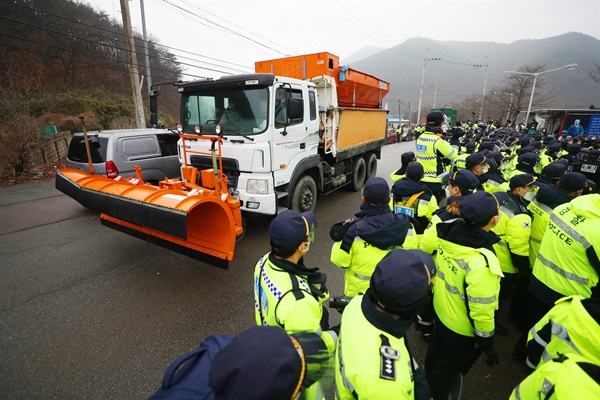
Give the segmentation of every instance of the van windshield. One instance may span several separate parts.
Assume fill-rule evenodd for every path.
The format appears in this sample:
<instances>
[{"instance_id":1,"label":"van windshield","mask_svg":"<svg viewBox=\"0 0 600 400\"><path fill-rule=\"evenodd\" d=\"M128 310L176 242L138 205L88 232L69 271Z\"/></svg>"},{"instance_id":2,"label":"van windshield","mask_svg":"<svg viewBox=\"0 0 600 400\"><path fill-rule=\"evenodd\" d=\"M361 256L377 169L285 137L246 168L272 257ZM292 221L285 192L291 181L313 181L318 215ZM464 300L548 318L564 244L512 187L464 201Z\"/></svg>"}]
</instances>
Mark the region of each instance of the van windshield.
<instances>
[{"instance_id":1,"label":"van windshield","mask_svg":"<svg viewBox=\"0 0 600 400\"><path fill-rule=\"evenodd\" d=\"M261 133L267 129L268 88L250 88L249 89L233 88L203 90L202 92L185 93L182 98L182 124L185 133L194 133L194 126L199 125L204 133L214 133L216 125L220 125L224 134L229 135L241 134L245 135Z\"/></svg>"}]
</instances>

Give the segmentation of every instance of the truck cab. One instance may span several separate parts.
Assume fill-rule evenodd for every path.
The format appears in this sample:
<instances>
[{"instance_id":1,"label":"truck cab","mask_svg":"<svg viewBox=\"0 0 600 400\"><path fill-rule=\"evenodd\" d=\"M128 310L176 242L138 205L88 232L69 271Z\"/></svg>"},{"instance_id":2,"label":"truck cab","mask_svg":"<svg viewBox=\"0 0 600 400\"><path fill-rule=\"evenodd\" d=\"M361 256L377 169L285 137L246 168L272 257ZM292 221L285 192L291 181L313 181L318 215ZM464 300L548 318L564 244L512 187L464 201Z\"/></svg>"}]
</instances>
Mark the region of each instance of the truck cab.
<instances>
[{"instance_id":1,"label":"truck cab","mask_svg":"<svg viewBox=\"0 0 600 400\"><path fill-rule=\"evenodd\" d=\"M178 87L181 94L181 122L184 132L200 131L201 135L216 135L217 125L225 139L222 145L223 171L229 178L229 189L239 196L242 210L267 214L276 214L281 206L280 198L289 197L286 189L295 177L308 169L318 166L319 126L316 86L310 82L289 78L276 77L270 74L251 74L224 77L217 80L205 80L186 83ZM189 153L185 150L210 150L197 147L208 147L207 142L186 140L180 152L188 165L203 169L212 167L211 156Z\"/></svg>"}]
</instances>

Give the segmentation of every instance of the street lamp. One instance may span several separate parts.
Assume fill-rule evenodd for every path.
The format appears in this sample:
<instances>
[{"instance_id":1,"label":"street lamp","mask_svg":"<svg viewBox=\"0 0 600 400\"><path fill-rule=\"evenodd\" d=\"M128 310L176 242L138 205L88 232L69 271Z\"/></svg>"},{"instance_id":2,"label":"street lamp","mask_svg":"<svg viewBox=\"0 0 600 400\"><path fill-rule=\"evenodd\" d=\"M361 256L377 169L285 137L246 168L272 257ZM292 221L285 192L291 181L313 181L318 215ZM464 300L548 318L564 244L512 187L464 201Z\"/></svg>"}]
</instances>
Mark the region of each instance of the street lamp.
<instances>
[{"instance_id":1,"label":"street lamp","mask_svg":"<svg viewBox=\"0 0 600 400\"><path fill-rule=\"evenodd\" d=\"M427 49L425 53L425 55L422 73L422 79L420 87L420 94L418 108L417 120L416 124L419 125L420 123L421 107L422 103L422 99L424 84L425 68L428 62L431 61L442 60L439 58L429 58L429 60L426 56L427 52L431 49Z\"/></svg>"},{"instance_id":2,"label":"street lamp","mask_svg":"<svg viewBox=\"0 0 600 400\"><path fill-rule=\"evenodd\" d=\"M513 93L500 92L496 92L495 90L494 94L499 94L510 95L510 99L509 104L507 116L507 124L510 117L511 106L512 106Z\"/></svg>"},{"instance_id":3,"label":"street lamp","mask_svg":"<svg viewBox=\"0 0 600 400\"><path fill-rule=\"evenodd\" d=\"M516 75L534 75L534 80L531 93L529 104L526 116L524 121L527 126L532 105L536 82L539 75L550 72L561 70L572 70L579 66L575 63L571 64L565 65L561 67L549 70L532 73L528 72L509 71L505 71L505 73Z\"/></svg>"}]
</instances>

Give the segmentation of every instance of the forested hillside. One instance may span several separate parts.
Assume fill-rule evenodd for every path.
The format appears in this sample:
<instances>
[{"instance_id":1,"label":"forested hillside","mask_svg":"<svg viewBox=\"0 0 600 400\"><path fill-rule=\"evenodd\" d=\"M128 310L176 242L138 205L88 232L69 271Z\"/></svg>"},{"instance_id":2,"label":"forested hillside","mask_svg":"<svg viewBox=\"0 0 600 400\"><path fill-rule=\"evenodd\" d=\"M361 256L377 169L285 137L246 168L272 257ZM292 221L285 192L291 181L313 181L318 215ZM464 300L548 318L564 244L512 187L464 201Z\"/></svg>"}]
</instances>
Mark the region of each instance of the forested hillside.
<instances>
[{"instance_id":1,"label":"forested hillside","mask_svg":"<svg viewBox=\"0 0 600 400\"><path fill-rule=\"evenodd\" d=\"M109 129L135 127L135 114L128 68L126 42L121 21L111 20L108 15L97 11L88 5L68 0L16 0L0 2L0 127L0 148L1 170L10 167L18 169L20 152L27 143L36 139L44 124L56 124L59 130L82 130L77 115L85 114L87 129ZM153 83L180 80L181 69L175 57L155 40L149 39L148 47ZM168 122L176 118L178 103L176 89L161 89L161 119ZM141 37L134 37L140 74L145 70L144 44ZM141 92L146 105L148 89L145 78Z\"/></svg>"}]
</instances>

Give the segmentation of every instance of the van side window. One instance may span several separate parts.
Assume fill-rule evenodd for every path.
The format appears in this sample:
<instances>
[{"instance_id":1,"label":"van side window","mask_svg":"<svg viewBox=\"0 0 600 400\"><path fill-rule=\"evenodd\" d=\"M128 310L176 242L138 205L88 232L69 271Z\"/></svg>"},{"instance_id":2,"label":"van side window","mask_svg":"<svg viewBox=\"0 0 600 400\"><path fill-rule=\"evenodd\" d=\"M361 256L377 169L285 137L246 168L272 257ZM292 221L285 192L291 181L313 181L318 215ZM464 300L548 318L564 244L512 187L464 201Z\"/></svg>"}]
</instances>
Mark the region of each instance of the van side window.
<instances>
[{"instance_id":1,"label":"van side window","mask_svg":"<svg viewBox=\"0 0 600 400\"><path fill-rule=\"evenodd\" d=\"M82 134L77 134L72 137L70 145L69 145L67 158L76 162L88 162L87 152L84 139ZM100 137L92 135L88 135L90 146L90 151L93 163L101 163L105 162L108 139L104 137Z\"/></svg>"},{"instance_id":2,"label":"van side window","mask_svg":"<svg viewBox=\"0 0 600 400\"><path fill-rule=\"evenodd\" d=\"M158 147L158 142L154 136L148 136L144 137L126 137L121 139L120 153L122 152L123 159L128 161L159 156L161 153Z\"/></svg>"},{"instance_id":3,"label":"van side window","mask_svg":"<svg viewBox=\"0 0 600 400\"><path fill-rule=\"evenodd\" d=\"M173 134L158 134L157 137L162 156L170 156L178 154L177 149L177 142L179 139L179 135Z\"/></svg>"}]
</instances>

